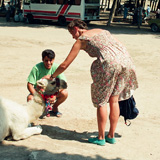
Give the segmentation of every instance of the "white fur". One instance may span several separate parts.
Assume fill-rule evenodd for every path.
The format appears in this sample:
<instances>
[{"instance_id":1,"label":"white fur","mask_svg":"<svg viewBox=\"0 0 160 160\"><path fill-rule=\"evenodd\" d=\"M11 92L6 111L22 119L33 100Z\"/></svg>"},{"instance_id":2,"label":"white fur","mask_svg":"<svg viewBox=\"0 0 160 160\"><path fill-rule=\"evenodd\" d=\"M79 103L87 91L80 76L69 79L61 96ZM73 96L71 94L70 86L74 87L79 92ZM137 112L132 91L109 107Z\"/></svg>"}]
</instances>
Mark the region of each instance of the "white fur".
<instances>
[{"instance_id":1,"label":"white fur","mask_svg":"<svg viewBox=\"0 0 160 160\"><path fill-rule=\"evenodd\" d=\"M34 96L34 99L28 102L26 106L21 105L17 103L2 97L0 97L0 141L2 141L8 136L12 135L12 138L15 140L25 139L35 134L39 134L42 132L42 128L40 126L28 127L28 123L29 124L39 118L43 113L45 109L45 103L40 94L36 92ZM52 86L50 81L43 79L45 80L37 81L37 85L40 81L40 86L44 88L46 91L47 86L49 85L50 92L52 91L50 90L55 90L56 84L53 85ZM60 85L63 89L62 84L63 86L65 82L63 81L61 81Z\"/></svg>"}]
</instances>

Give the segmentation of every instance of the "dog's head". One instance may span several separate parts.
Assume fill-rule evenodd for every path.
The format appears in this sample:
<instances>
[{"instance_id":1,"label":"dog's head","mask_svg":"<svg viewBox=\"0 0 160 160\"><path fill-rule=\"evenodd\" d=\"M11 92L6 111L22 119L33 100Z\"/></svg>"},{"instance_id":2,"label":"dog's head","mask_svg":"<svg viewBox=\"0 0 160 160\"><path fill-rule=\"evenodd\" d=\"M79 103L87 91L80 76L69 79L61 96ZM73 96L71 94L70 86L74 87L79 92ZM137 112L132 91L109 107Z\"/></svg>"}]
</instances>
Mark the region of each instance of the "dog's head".
<instances>
[{"instance_id":1,"label":"dog's head","mask_svg":"<svg viewBox=\"0 0 160 160\"><path fill-rule=\"evenodd\" d=\"M44 89L43 90L44 94L47 95L52 95L56 93L59 89L66 89L67 87L67 83L65 81L58 78L54 78L53 80L41 79L37 81L37 84L38 88Z\"/></svg>"}]
</instances>

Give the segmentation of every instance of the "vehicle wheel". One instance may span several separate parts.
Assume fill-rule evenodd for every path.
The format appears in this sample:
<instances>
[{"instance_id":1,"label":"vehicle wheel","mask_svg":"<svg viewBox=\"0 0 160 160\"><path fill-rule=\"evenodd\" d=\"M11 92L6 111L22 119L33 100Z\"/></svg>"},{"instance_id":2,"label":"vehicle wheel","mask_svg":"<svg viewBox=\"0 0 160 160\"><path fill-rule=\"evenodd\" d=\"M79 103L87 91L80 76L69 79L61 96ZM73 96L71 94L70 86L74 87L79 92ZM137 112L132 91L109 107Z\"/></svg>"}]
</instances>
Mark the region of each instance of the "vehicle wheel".
<instances>
[{"instance_id":1,"label":"vehicle wheel","mask_svg":"<svg viewBox=\"0 0 160 160\"><path fill-rule=\"evenodd\" d=\"M157 25L156 24L152 24L151 26L151 30L154 32L157 32L159 29Z\"/></svg>"},{"instance_id":2,"label":"vehicle wheel","mask_svg":"<svg viewBox=\"0 0 160 160\"><path fill-rule=\"evenodd\" d=\"M62 26L64 26L68 23L66 23L66 18L63 16L59 16L58 20L58 24Z\"/></svg>"},{"instance_id":3,"label":"vehicle wheel","mask_svg":"<svg viewBox=\"0 0 160 160\"><path fill-rule=\"evenodd\" d=\"M34 19L32 14L28 14L27 17L28 22L31 24L35 23L34 22Z\"/></svg>"}]
</instances>

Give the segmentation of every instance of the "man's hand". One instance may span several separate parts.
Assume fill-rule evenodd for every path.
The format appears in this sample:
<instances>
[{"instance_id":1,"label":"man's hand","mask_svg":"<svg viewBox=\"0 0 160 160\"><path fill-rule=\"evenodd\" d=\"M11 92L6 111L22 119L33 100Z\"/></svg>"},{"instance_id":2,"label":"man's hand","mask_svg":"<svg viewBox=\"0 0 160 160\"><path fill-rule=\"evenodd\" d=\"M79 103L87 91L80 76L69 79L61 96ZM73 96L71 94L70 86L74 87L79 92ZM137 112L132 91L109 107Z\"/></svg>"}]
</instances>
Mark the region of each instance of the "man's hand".
<instances>
[{"instance_id":1,"label":"man's hand","mask_svg":"<svg viewBox=\"0 0 160 160\"><path fill-rule=\"evenodd\" d=\"M51 75L47 75L41 78L44 79L52 80L51 77Z\"/></svg>"}]
</instances>

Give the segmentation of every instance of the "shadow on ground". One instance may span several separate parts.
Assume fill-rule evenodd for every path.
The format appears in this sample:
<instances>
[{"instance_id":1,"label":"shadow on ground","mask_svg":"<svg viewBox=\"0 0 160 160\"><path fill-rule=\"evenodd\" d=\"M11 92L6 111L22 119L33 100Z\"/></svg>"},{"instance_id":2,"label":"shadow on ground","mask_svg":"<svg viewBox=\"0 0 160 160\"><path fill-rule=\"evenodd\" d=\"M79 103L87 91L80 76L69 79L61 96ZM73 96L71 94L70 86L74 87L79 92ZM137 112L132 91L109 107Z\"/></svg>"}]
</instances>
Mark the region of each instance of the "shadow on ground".
<instances>
[{"instance_id":1,"label":"shadow on ground","mask_svg":"<svg viewBox=\"0 0 160 160\"><path fill-rule=\"evenodd\" d=\"M68 130L61 128L57 126L43 125L40 126L43 128L42 135L46 135L53 139L64 140L71 140L78 141L82 143L88 143L88 138L92 137L96 137L98 134L98 132L81 132L81 133L74 130ZM119 138L122 136L117 133L115 133L115 137ZM107 135L107 132L106 133Z\"/></svg>"},{"instance_id":2,"label":"shadow on ground","mask_svg":"<svg viewBox=\"0 0 160 160\"><path fill-rule=\"evenodd\" d=\"M68 160L98 160L122 160L121 158L117 158L111 159L104 158L99 155L97 155L93 158L89 156L83 156L78 154L74 154L58 153L54 153L54 149L52 153L46 150L34 150L27 148L23 146L8 145L4 145L0 144L0 160L14 160L12 159L19 160Z\"/></svg>"},{"instance_id":3,"label":"shadow on ground","mask_svg":"<svg viewBox=\"0 0 160 160\"><path fill-rule=\"evenodd\" d=\"M12 144L5 144L5 140L4 143L0 143L0 160L14 160L12 159L19 160L67 160L65 159L74 160L98 160L122 160L121 158L109 159L103 157L99 155L95 155L95 157L85 156L78 154L73 154L59 153L55 153L54 148L53 147L53 152L50 152L44 149L42 150L31 149L24 146L16 146ZM87 132L77 133L79 132L63 129L57 126L43 125L42 126L43 130L42 135L46 135L51 138L54 139L63 140L61 141L67 140L71 140L78 141L82 143L88 143L87 139L92 136L97 136L98 133L96 132ZM115 136L120 138L122 136L116 133Z\"/></svg>"}]
</instances>

